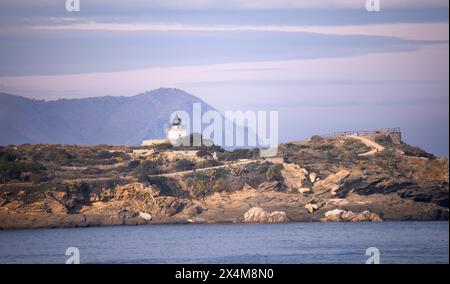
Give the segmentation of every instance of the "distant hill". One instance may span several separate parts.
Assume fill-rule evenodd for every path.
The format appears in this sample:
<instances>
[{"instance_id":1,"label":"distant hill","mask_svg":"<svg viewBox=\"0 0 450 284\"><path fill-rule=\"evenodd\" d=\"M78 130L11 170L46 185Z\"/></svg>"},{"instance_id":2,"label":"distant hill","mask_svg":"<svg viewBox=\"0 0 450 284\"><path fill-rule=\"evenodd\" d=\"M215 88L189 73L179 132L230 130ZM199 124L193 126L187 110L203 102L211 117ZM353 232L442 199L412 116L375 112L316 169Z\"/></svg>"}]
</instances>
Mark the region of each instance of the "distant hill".
<instances>
[{"instance_id":1,"label":"distant hill","mask_svg":"<svg viewBox=\"0 0 450 284\"><path fill-rule=\"evenodd\" d=\"M74 144L88 145L105 144L140 145L143 139L157 139L165 136L164 129L169 123L170 114L177 110L183 110L192 115L192 103L202 103L202 112L214 109L198 98L178 89L162 88L130 97L114 97L110 96L79 99L61 99L54 101L37 100L9 94L0 93L0 145L29 143Z\"/></svg>"}]
</instances>

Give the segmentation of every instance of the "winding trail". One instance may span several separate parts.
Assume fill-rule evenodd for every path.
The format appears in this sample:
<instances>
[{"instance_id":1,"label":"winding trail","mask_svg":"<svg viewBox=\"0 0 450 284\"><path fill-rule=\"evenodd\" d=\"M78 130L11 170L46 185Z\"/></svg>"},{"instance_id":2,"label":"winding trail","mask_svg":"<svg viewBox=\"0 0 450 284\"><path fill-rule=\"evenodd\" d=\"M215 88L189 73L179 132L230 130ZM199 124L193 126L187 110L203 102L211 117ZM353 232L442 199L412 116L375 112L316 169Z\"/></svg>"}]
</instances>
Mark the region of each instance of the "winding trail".
<instances>
[{"instance_id":1,"label":"winding trail","mask_svg":"<svg viewBox=\"0 0 450 284\"><path fill-rule=\"evenodd\" d=\"M208 170L215 169L225 168L238 165L242 165L252 163L257 161L255 160L245 160L247 161L243 161L235 163L217 166L204 168L195 169L195 171L193 170L182 171L170 173L163 174L149 175L149 177L171 177L180 176L191 173L198 172L203 172Z\"/></svg>"},{"instance_id":2,"label":"winding trail","mask_svg":"<svg viewBox=\"0 0 450 284\"><path fill-rule=\"evenodd\" d=\"M345 137L350 138L351 138L359 140L367 146L373 149L370 150L370 151L363 153L362 153L357 156L369 156L373 155L377 153L385 150L385 148L379 144L366 137L354 135L350 135Z\"/></svg>"},{"instance_id":3,"label":"winding trail","mask_svg":"<svg viewBox=\"0 0 450 284\"><path fill-rule=\"evenodd\" d=\"M193 170L182 171L170 173L162 174L150 175L147 177L174 177L196 172L202 172L213 169L217 169L230 167L239 165L243 165L252 163L260 161L266 161L274 163L283 163L283 159L279 157L270 157L263 160L248 159L250 160L240 160L239 162L228 164L218 166L203 168L195 169L195 171Z\"/></svg>"}]
</instances>

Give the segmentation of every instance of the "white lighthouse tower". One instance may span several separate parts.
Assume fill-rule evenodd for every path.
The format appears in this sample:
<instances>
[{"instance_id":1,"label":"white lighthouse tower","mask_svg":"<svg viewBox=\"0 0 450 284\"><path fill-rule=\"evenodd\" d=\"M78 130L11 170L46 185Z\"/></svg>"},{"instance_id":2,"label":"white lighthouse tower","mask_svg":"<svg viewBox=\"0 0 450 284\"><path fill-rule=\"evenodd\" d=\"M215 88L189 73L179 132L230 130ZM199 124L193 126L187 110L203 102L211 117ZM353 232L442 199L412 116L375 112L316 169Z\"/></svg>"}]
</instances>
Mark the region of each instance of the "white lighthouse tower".
<instances>
[{"instance_id":1,"label":"white lighthouse tower","mask_svg":"<svg viewBox=\"0 0 450 284\"><path fill-rule=\"evenodd\" d=\"M171 143L175 143L181 139L186 137L187 135L187 131L184 125L182 125L181 120L178 116L176 116L167 130L167 138Z\"/></svg>"},{"instance_id":2,"label":"white lighthouse tower","mask_svg":"<svg viewBox=\"0 0 450 284\"><path fill-rule=\"evenodd\" d=\"M170 142L172 144L177 146L182 145L187 145L189 144L189 140L186 141L185 139L189 139L187 131L185 126L181 124L181 119L177 116L176 116L170 125L166 130L166 138L164 139L156 139L145 140L142 142L142 146L153 146L163 144Z\"/></svg>"}]
</instances>

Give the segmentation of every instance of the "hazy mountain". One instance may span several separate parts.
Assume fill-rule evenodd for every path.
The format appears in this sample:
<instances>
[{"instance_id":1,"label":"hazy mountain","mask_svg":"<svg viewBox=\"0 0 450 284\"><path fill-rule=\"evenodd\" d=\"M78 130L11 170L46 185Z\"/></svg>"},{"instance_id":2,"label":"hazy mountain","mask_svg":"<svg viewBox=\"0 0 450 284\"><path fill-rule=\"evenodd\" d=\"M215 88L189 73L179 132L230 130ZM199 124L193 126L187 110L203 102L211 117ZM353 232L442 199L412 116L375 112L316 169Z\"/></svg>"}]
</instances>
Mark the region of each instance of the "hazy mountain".
<instances>
[{"instance_id":1,"label":"hazy mountain","mask_svg":"<svg viewBox=\"0 0 450 284\"><path fill-rule=\"evenodd\" d=\"M198 98L180 90L164 88L129 97L113 97L109 96L78 99L62 99L54 101L35 100L13 95L0 93L0 144L48 143L73 144L114 144L139 145L143 139L161 138L165 136L164 129L169 123L171 113L177 110L184 110L192 115L192 104L197 102L202 103L202 112L214 109Z\"/></svg>"}]
</instances>

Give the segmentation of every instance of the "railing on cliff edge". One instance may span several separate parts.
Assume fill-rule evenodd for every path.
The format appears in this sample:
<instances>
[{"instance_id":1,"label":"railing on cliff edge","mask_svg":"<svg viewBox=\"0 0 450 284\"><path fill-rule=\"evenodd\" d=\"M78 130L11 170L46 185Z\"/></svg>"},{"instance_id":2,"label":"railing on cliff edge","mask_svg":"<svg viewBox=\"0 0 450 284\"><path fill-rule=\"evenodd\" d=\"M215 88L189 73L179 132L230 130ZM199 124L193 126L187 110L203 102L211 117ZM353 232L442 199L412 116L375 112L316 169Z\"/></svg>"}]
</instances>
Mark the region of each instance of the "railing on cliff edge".
<instances>
[{"instance_id":1,"label":"railing on cliff edge","mask_svg":"<svg viewBox=\"0 0 450 284\"><path fill-rule=\"evenodd\" d=\"M354 135L359 136L363 136L379 134L394 133L401 133L401 129L398 127L394 128L375 129L370 131L348 131L336 132L323 135L318 135L321 137L332 137L349 136Z\"/></svg>"}]
</instances>

